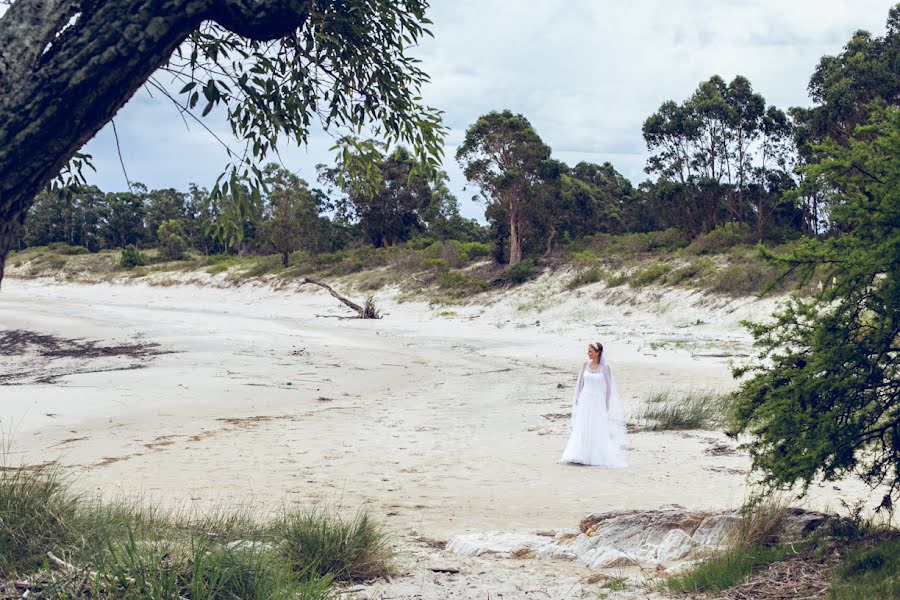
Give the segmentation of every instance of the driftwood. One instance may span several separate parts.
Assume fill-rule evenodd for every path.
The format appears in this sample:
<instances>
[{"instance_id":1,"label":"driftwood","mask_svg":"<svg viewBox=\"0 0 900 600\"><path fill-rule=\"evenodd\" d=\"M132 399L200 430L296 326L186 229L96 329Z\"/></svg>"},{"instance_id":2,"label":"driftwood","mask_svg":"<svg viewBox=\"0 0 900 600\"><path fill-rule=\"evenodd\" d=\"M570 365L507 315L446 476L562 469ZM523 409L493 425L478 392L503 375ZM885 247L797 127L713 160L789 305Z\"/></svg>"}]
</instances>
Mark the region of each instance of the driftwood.
<instances>
[{"instance_id":1,"label":"driftwood","mask_svg":"<svg viewBox=\"0 0 900 600\"><path fill-rule=\"evenodd\" d=\"M349 299L336 292L331 286L322 282L308 278L303 278L299 281L299 285L312 284L324 288L334 297L358 314L358 318L365 319L379 319L381 316L375 307L373 300L371 296L366 300L365 306L361 306Z\"/></svg>"}]
</instances>

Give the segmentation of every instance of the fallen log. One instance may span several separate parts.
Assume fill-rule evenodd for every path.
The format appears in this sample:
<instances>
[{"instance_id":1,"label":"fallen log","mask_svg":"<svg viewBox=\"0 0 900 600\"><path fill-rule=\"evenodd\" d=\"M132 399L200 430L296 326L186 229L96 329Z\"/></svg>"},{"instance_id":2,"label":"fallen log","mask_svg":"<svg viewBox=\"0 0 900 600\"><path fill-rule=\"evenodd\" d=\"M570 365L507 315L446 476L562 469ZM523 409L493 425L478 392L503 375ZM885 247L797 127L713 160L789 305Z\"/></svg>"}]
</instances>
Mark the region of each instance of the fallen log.
<instances>
[{"instance_id":1,"label":"fallen log","mask_svg":"<svg viewBox=\"0 0 900 600\"><path fill-rule=\"evenodd\" d=\"M379 319L381 316L375 307L373 299L371 296L367 299L365 305L361 306L349 299L336 292L331 286L322 282L308 278L303 278L299 281L299 285L312 284L324 288L334 297L358 314L358 318L365 319Z\"/></svg>"}]
</instances>

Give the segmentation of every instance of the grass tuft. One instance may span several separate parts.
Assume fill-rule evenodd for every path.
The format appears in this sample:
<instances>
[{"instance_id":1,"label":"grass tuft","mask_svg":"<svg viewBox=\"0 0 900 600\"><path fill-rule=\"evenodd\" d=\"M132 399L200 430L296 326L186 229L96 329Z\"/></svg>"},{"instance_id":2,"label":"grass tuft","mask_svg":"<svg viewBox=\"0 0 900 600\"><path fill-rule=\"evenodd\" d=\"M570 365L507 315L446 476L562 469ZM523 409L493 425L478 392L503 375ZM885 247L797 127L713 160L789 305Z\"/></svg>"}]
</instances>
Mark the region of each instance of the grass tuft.
<instances>
[{"instance_id":1,"label":"grass tuft","mask_svg":"<svg viewBox=\"0 0 900 600\"><path fill-rule=\"evenodd\" d=\"M390 561L392 554L388 546L388 537L384 530L364 512L356 514L353 518L347 519L324 509L315 509L286 515L277 528L283 554L295 571L310 570L316 574L331 576L338 580L365 581L391 575Z\"/></svg>"},{"instance_id":2,"label":"grass tuft","mask_svg":"<svg viewBox=\"0 0 900 600\"><path fill-rule=\"evenodd\" d=\"M651 394L637 419L644 423L644 428L651 431L703 429L711 430L721 426L725 423L731 397L712 390L692 390L681 396L677 396L668 390Z\"/></svg>"}]
</instances>

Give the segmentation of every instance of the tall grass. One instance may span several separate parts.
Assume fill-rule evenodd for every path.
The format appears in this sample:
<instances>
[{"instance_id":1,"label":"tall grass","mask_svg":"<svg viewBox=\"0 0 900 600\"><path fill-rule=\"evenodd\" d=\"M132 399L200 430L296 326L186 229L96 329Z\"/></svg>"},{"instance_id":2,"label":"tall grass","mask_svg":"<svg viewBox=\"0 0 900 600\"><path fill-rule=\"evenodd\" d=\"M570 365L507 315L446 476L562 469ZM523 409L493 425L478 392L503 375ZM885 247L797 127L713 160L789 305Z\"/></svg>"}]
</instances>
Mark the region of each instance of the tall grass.
<instances>
[{"instance_id":1,"label":"tall grass","mask_svg":"<svg viewBox=\"0 0 900 600\"><path fill-rule=\"evenodd\" d=\"M346 519L335 513L324 509L313 509L306 511L287 515L277 527L277 534L282 542L281 547L285 557L295 571L310 570L321 575L329 575L342 580L367 580L391 575L390 560L392 555L388 545L388 537L384 530L364 512L356 514L353 518Z\"/></svg>"},{"instance_id":2,"label":"tall grass","mask_svg":"<svg viewBox=\"0 0 900 600\"><path fill-rule=\"evenodd\" d=\"M702 429L710 430L721 426L725 423L730 403L730 397L713 390L692 390L682 395L677 395L668 389L651 394L642 410L638 415L638 420L646 430L654 431Z\"/></svg>"},{"instance_id":3,"label":"tall grass","mask_svg":"<svg viewBox=\"0 0 900 600\"><path fill-rule=\"evenodd\" d=\"M386 532L364 512L347 519L325 508L286 513L271 522L259 522L246 510L220 510L200 515L160 510L134 503L106 503L75 492L56 466L39 469L0 469L0 581L24 578L33 582L32 593L45 598L106 597L127 600L148 598L205 600L274 599L324 600L333 597L332 583L336 580L366 580L389 574L391 556ZM48 553L61 558L66 565L50 559Z\"/></svg>"}]
</instances>

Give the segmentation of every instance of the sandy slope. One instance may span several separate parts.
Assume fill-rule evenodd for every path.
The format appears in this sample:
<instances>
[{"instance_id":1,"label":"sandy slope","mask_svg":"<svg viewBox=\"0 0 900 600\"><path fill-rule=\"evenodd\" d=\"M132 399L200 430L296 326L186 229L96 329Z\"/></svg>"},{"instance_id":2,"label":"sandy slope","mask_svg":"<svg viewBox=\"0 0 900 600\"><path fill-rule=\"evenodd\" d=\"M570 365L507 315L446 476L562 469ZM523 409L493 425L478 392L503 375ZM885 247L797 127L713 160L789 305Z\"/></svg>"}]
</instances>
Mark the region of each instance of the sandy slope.
<instances>
[{"instance_id":1,"label":"sandy slope","mask_svg":"<svg viewBox=\"0 0 900 600\"><path fill-rule=\"evenodd\" d=\"M599 339L605 343L627 409L633 413L647 394L655 389L726 388L733 386L727 357L709 355L748 354L747 337L737 324L741 318L765 316L773 302L718 302L681 292L631 293L593 286L576 293L561 293L559 280L543 279L515 293L496 294L489 305L452 308L393 302L388 291L377 296L387 318L375 322L322 317L347 313L327 294L247 286L223 289L196 286L80 285L6 279L0 298L0 327L111 341L141 339L172 352L153 357L144 368L69 375L55 384L28 383L0 386L0 424L13 438L8 462L34 464L58 458L77 475L77 485L109 495L138 493L173 505L252 502L262 512L283 502L326 501L353 508L365 505L399 532L439 537L470 531L516 531L575 526L586 513L622 508L653 508L672 503L691 508L721 508L738 504L745 496L748 459L741 455L712 456L706 452L714 443L735 444L714 432L633 434L630 469L611 471L557 465L565 440L571 388L587 342ZM859 495L862 491L848 482L841 491L819 488L812 504L835 506L837 494ZM0 357L0 371L20 368L34 357Z\"/></svg>"}]
</instances>

